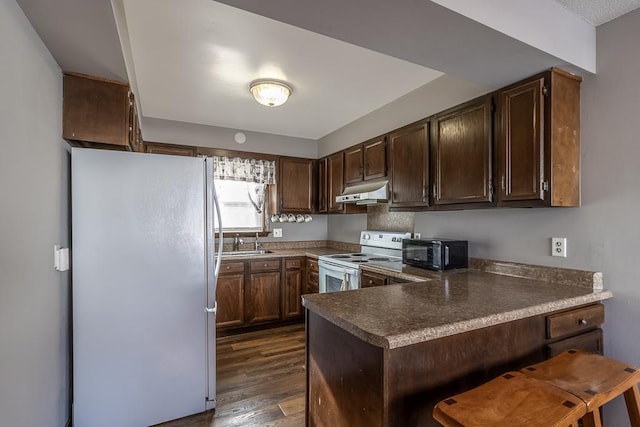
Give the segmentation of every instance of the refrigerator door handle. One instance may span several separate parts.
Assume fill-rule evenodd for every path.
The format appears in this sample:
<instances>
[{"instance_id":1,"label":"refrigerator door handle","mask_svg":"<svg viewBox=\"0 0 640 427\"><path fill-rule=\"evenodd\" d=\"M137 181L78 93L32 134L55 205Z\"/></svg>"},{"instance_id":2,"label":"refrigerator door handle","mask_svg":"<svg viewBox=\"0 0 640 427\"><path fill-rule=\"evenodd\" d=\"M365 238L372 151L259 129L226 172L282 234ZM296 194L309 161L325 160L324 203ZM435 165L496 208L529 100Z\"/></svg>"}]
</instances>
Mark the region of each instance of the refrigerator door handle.
<instances>
[{"instance_id":1,"label":"refrigerator door handle","mask_svg":"<svg viewBox=\"0 0 640 427\"><path fill-rule=\"evenodd\" d=\"M207 307L204 308L204 311L208 314L216 314L217 310L217 301L214 301L214 306L213 308Z\"/></svg>"}]
</instances>

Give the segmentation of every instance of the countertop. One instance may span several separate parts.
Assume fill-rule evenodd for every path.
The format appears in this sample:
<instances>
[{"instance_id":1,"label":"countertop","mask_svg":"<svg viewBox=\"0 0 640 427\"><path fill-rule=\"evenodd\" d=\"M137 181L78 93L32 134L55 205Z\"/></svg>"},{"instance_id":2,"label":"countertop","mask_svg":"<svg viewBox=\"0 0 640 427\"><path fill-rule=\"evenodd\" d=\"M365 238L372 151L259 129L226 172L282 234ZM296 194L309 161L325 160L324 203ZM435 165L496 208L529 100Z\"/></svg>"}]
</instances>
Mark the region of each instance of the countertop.
<instances>
[{"instance_id":1,"label":"countertop","mask_svg":"<svg viewBox=\"0 0 640 427\"><path fill-rule=\"evenodd\" d=\"M343 249L339 249L330 247L298 247L300 248L273 249L265 248L272 252L259 255L254 254L226 256L221 257L223 261L227 261L251 259L261 259L283 257L292 257L305 256L317 259L319 256L343 253L347 252Z\"/></svg>"},{"instance_id":2,"label":"countertop","mask_svg":"<svg viewBox=\"0 0 640 427\"><path fill-rule=\"evenodd\" d=\"M434 272L405 266L398 272L368 267L364 269L389 275L422 281L406 284L401 284L322 294L303 295L303 306L365 341L379 347L392 349L498 324L612 298L612 292L602 289L602 274L594 272L534 266L523 264L471 259L469 269L447 272Z\"/></svg>"}]
</instances>

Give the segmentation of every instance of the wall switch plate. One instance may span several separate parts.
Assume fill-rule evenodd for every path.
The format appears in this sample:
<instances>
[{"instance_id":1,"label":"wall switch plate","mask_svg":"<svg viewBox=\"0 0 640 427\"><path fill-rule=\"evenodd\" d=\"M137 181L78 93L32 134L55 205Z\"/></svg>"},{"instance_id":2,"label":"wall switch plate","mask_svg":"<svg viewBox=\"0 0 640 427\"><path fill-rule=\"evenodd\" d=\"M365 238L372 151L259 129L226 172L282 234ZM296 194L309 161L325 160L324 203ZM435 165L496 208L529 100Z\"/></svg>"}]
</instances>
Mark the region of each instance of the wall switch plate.
<instances>
[{"instance_id":1,"label":"wall switch plate","mask_svg":"<svg viewBox=\"0 0 640 427\"><path fill-rule=\"evenodd\" d=\"M65 248L58 245L54 245L54 269L61 272L69 270L69 248Z\"/></svg>"},{"instance_id":2,"label":"wall switch plate","mask_svg":"<svg viewBox=\"0 0 640 427\"><path fill-rule=\"evenodd\" d=\"M551 240L551 255L555 257L567 257L567 238L553 237Z\"/></svg>"},{"instance_id":3,"label":"wall switch plate","mask_svg":"<svg viewBox=\"0 0 640 427\"><path fill-rule=\"evenodd\" d=\"M283 233L282 228L274 228L273 231L273 237L283 237Z\"/></svg>"}]
</instances>

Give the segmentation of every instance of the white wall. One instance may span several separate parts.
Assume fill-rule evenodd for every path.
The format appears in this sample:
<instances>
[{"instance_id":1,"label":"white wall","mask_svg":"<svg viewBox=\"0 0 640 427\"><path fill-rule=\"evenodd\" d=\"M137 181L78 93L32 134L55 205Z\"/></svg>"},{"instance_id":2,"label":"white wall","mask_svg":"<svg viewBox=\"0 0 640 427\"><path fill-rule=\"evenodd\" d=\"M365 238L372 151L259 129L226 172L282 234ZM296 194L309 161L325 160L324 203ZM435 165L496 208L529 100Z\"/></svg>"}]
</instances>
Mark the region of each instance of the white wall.
<instances>
[{"instance_id":1,"label":"white wall","mask_svg":"<svg viewBox=\"0 0 640 427\"><path fill-rule=\"evenodd\" d=\"M462 238L470 240L470 256L552 266L603 271L605 288L613 290L614 298L606 302L605 353L640 367L640 282L639 277L640 213L640 142L638 136L640 132L640 56L636 54L640 31L640 9L597 28L597 76L585 76L582 86L581 117L582 122L581 153L582 187L582 204L581 208L501 209L416 213L415 230L426 236ZM330 238L341 240L339 235L347 235L352 242L352 229L366 222L344 215L329 219ZM622 398L606 408L607 426L629 426ZM568 237L568 258L549 257L551 236Z\"/></svg>"},{"instance_id":2,"label":"white wall","mask_svg":"<svg viewBox=\"0 0 640 427\"><path fill-rule=\"evenodd\" d=\"M450 75L445 75L413 91L353 122L325 136L318 141L318 157L322 157L411 123L488 92L491 89Z\"/></svg>"},{"instance_id":3,"label":"white wall","mask_svg":"<svg viewBox=\"0 0 640 427\"><path fill-rule=\"evenodd\" d=\"M53 244L68 245L69 155L67 145L61 138L62 77L59 69L14 0L0 0L0 95L0 202L0 321L0 426L64 426L68 418L69 380L69 273L55 272L53 268Z\"/></svg>"},{"instance_id":4,"label":"white wall","mask_svg":"<svg viewBox=\"0 0 640 427\"><path fill-rule=\"evenodd\" d=\"M317 158L317 142L314 140L277 135L226 128L149 118L143 118L141 125L144 140L148 141L217 148L250 152L265 153L297 157L312 158ZM239 131L245 133L247 139L245 143L239 144L234 141L234 134Z\"/></svg>"}]
</instances>

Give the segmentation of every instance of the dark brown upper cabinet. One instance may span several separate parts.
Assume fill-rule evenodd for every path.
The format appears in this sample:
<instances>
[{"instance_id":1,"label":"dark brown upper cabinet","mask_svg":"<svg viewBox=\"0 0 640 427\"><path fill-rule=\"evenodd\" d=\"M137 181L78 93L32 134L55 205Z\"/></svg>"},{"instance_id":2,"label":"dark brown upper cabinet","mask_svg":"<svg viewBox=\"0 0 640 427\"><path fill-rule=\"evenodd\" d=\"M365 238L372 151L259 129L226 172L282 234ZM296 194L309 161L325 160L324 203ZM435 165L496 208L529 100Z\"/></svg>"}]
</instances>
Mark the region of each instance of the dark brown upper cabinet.
<instances>
[{"instance_id":1,"label":"dark brown upper cabinet","mask_svg":"<svg viewBox=\"0 0 640 427\"><path fill-rule=\"evenodd\" d=\"M580 206L580 88L581 78L557 69L552 69L526 80L507 87L498 92L498 107L500 118L497 141L498 151L498 201L500 206L519 206L524 207L547 206Z\"/></svg>"},{"instance_id":2,"label":"dark brown upper cabinet","mask_svg":"<svg viewBox=\"0 0 640 427\"><path fill-rule=\"evenodd\" d=\"M387 159L386 152L387 140L386 136L382 136L363 143L363 152L364 174L363 179L367 180L383 178L387 175Z\"/></svg>"},{"instance_id":3,"label":"dark brown upper cabinet","mask_svg":"<svg viewBox=\"0 0 640 427\"><path fill-rule=\"evenodd\" d=\"M63 136L71 145L132 151L142 151L141 136L139 129L137 114L133 97L127 84L123 83L75 73L65 73L63 77Z\"/></svg>"},{"instance_id":4,"label":"dark brown upper cabinet","mask_svg":"<svg viewBox=\"0 0 640 427\"><path fill-rule=\"evenodd\" d=\"M314 162L310 159L282 157L279 162L278 193L279 213L313 213L314 209L314 197L315 193L314 188Z\"/></svg>"},{"instance_id":5,"label":"dark brown upper cabinet","mask_svg":"<svg viewBox=\"0 0 640 427\"><path fill-rule=\"evenodd\" d=\"M168 155L172 155L194 157L197 155L197 147L191 146L182 145L151 142L144 142L144 152L148 153Z\"/></svg>"},{"instance_id":6,"label":"dark brown upper cabinet","mask_svg":"<svg viewBox=\"0 0 640 427\"><path fill-rule=\"evenodd\" d=\"M421 122L400 129L391 133L389 137L389 160L390 194L389 207L398 210L398 208L408 210L429 207L428 173L429 169L429 152L428 148L429 122Z\"/></svg>"},{"instance_id":7,"label":"dark brown upper cabinet","mask_svg":"<svg viewBox=\"0 0 640 427\"><path fill-rule=\"evenodd\" d=\"M359 144L344 151L344 184L346 185L360 183L363 179L364 174L363 157L363 144Z\"/></svg>"},{"instance_id":8,"label":"dark brown upper cabinet","mask_svg":"<svg viewBox=\"0 0 640 427\"><path fill-rule=\"evenodd\" d=\"M386 136L381 136L344 150L345 174L345 185L356 184L363 181L385 177L387 173L386 162Z\"/></svg>"},{"instance_id":9,"label":"dark brown upper cabinet","mask_svg":"<svg viewBox=\"0 0 640 427\"><path fill-rule=\"evenodd\" d=\"M317 190L318 194L317 201L317 213L327 213L328 207L328 180L327 171L328 159L329 158L325 157L317 161Z\"/></svg>"},{"instance_id":10,"label":"dark brown upper cabinet","mask_svg":"<svg viewBox=\"0 0 640 427\"><path fill-rule=\"evenodd\" d=\"M339 152L327 157L327 203L328 205L327 212L332 213L343 213L345 209L344 204L340 203L336 203L336 197L342 193L344 189L344 152Z\"/></svg>"},{"instance_id":11,"label":"dark brown upper cabinet","mask_svg":"<svg viewBox=\"0 0 640 427\"><path fill-rule=\"evenodd\" d=\"M433 118L432 125L431 150L432 154L432 191L434 208L446 205L459 205L469 204L490 206L493 199L492 153L493 137L493 97L482 97L438 114Z\"/></svg>"}]
</instances>

